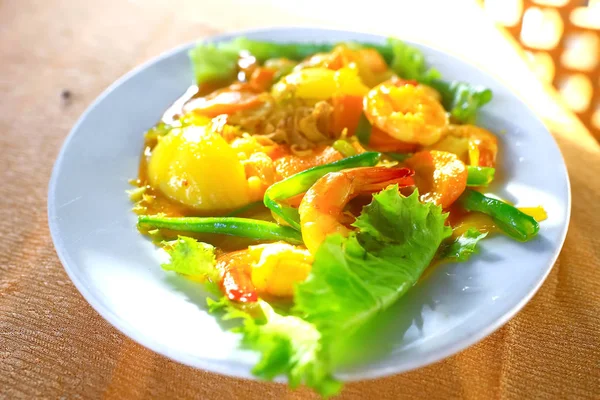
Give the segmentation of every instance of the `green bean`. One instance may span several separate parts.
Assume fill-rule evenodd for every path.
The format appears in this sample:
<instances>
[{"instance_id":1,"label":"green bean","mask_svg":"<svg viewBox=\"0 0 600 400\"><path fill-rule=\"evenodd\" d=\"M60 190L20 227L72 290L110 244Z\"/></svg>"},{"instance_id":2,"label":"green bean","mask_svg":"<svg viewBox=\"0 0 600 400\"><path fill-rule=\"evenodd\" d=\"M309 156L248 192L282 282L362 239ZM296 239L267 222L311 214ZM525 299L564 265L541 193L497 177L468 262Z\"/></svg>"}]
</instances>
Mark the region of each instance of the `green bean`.
<instances>
[{"instance_id":1,"label":"green bean","mask_svg":"<svg viewBox=\"0 0 600 400\"><path fill-rule=\"evenodd\" d=\"M458 201L466 210L480 212L489 215L498 227L509 236L517 240L525 242L530 240L536 236L539 230L539 225L534 218L526 214L514 207L502 201L488 197L474 190L466 189L464 193L459 197Z\"/></svg>"},{"instance_id":2,"label":"green bean","mask_svg":"<svg viewBox=\"0 0 600 400\"><path fill-rule=\"evenodd\" d=\"M491 183L494 178L495 173L495 169L490 167L467 166L468 171L467 186L487 186Z\"/></svg>"},{"instance_id":3,"label":"green bean","mask_svg":"<svg viewBox=\"0 0 600 400\"><path fill-rule=\"evenodd\" d=\"M258 206L258 205L262 205L262 201L257 201L248 204L237 209L232 211L225 216L228 217L235 217L248 211Z\"/></svg>"},{"instance_id":4,"label":"green bean","mask_svg":"<svg viewBox=\"0 0 600 400\"><path fill-rule=\"evenodd\" d=\"M384 155L396 161L402 162L409 158L414 154L412 153L384 153Z\"/></svg>"},{"instance_id":5,"label":"green bean","mask_svg":"<svg viewBox=\"0 0 600 400\"><path fill-rule=\"evenodd\" d=\"M332 146L334 149L341 153L344 157L348 157L356 155L356 151L354 147L347 141L342 139L339 139L334 142Z\"/></svg>"},{"instance_id":6,"label":"green bean","mask_svg":"<svg viewBox=\"0 0 600 400\"><path fill-rule=\"evenodd\" d=\"M305 192L319 179L328 173L350 168L372 166L376 165L380 158L381 154L377 152L367 152L331 163L314 167L291 176L270 186L265 193L264 198L264 204L276 214L289 224L295 229L300 230L300 225L298 212L295 208L281 205L278 201L284 200Z\"/></svg>"},{"instance_id":7,"label":"green bean","mask_svg":"<svg viewBox=\"0 0 600 400\"><path fill-rule=\"evenodd\" d=\"M167 229L184 232L205 233L223 234L227 235L251 238L261 240L282 240L294 244L302 244L302 238L300 233L292 228L265 221L246 218L230 217L165 217L145 215L138 217L138 226L147 229Z\"/></svg>"}]
</instances>

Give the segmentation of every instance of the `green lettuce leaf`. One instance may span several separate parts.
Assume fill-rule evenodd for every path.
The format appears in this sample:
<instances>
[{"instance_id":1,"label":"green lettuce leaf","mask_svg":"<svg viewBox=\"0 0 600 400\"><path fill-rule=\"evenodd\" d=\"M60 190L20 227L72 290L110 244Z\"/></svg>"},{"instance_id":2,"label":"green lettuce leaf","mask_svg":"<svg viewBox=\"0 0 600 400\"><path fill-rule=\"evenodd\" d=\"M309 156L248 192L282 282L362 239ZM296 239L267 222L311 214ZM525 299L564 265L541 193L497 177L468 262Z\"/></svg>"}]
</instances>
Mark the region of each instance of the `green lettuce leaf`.
<instances>
[{"instance_id":1,"label":"green lettuce leaf","mask_svg":"<svg viewBox=\"0 0 600 400\"><path fill-rule=\"evenodd\" d=\"M334 338L342 333L347 335L359 328L376 315L394 303L410 288L415 284L436 253L440 244L452 231L444 224L448 214L443 214L440 207L419 202L417 192L407 197L401 196L396 185L373 196L372 204L365 207L353 225L359 230L346 238L336 235L329 236L317 252L311 273L307 280L297 285L295 292L295 313L316 326L325 339Z\"/></svg>"},{"instance_id":2,"label":"green lettuce leaf","mask_svg":"<svg viewBox=\"0 0 600 400\"><path fill-rule=\"evenodd\" d=\"M441 259L448 259L454 261L467 261L471 255L478 252L477 243L488 235L487 231L483 233L475 228L470 228L464 233L448 243L444 243L440 248L439 254Z\"/></svg>"},{"instance_id":3,"label":"green lettuce leaf","mask_svg":"<svg viewBox=\"0 0 600 400\"><path fill-rule=\"evenodd\" d=\"M222 318L226 320L241 319L243 324L234 331L243 335L242 342L243 347L257 351L261 354L260 360L253 369L253 373L258 377L269 380L279 375L287 376L290 387L295 388L302 383L314 389L323 396L327 397L340 392L342 384L334 379L331 374L332 369L329 355L322 346L321 335L314 325L296 316L284 316L276 313L270 305L262 300L250 306L235 305L224 297L220 301L208 300L210 312L224 311Z\"/></svg>"},{"instance_id":4,"label":"green lettuce leaf","mask_svg":"<svg viewBox=\"0 0 600 400\"><path fill-rule=\"evenodd\" d=\"M224 81L234 79L236 71L238 58L241 51L247 51L256 58L260 63L272 58L286 58L291 60L298 61L316 53L329 51L333 48L332 44L325 43L321 44L309 43L302 44L294 43L281 43L258 41L243 37L239 37L230 41L217 43L200 43L194 48L189 53L197 83L216 81Z\"/></svg>"},{"instance_id":5,"label":"green lettuce leaf","mask_svg":"<svg viewBox=\"0 0 600 400\"><path fill-rule=\"evenodd\" d=\"M479 85L472 85L467 83L456 81L447 82L436 79L425 83L436 89L441 94L444 107L451 115L456 122L463 123L471 123L475 122L477 110L489 102L490 102L493 96L491 90Z\"/></svg>"},{"instance_id":6,"label":"green lettuce leaf","mask_svg":"<svg viewBox=\"0 0 600 400\"><path fill-rule=\"evenodd\" d=\"M237 68L238 55L238 51L222 46L209 43L202 43L189 51L189 56L193 69L197 84L208 82L221 81L225 81L234 79Z\"/></svg>"},{"instance_id":7,"label":"green lettuce leaf","mask_svg":"<svg viewBox=\"0 0 600 400\"><path fill-rule=\"evenodd\" d=\"M321 334L312 324L294 316L277 314L269 304L262 300L257 303L247 305L234 303L223 296L217 301L209 297L207 301L210 312L223 311L222 320L240 319L242 324L234 330L243 335L242 346L261 353L261 358L253 370L254 375L264 379L272 379L279 375L286 375L292 388L304 384L314 389L325 397L339 393L342 385L332 377L332 369L329 354L324 351L321 340ZM190 276L206 279L204 285L211 293L221 295L216 283L219 282L219 273L215 266L216 262L213 246L185 236L179 236L177 240L164 243L164 247L170 257L169 262L161 265L163 269Z\"/></svg>"},{"instance_id":8,"label":"green lettuce leaf","mask_svg":"<svg viewBox=\"0 0 600 400\"><path fill-rule=\"evenodd\" d=\"M388 38L387 43L392 50L393 56L389 66L398 76L405 79L414 80L424 83L426 83L434 79L438 79L441 77L440 73L436 70L427 66L423 53L418 49L405 43L400 40L392 38Z\"/></svg>"},{"instance_id":9,"label":"green lettuce leaf","mask_svg":"<svg viewBox=\"0 0 600 400\"><path fill-rule=\"evenodd\" d=\"M170 258L169 262L161 264L162 268L167 271L173 271L181 274L204 279L208 279L213 282L219 282L219 273L216 266L215 248L209 244L197 241L192 238L184 236L179 236L178 239L168 242L163 243L165 251L169 254Z\"/></svg>"},{"instance_id":10,"label":"green lettuce leaf","mask_svg":"<svg viewBox=\"0 0 600 400\"><path fill-rule=\"evenodd\" d=\"M271 379L279 375L286 375L292 388L304 383L324 396L336 395L341 389L341 383L333 378L333 354L340 349L340 338L353 333L391 305L415 284L436 253L442 240L450 235L450 229L445 226L446 216L438 206L420 203L416 192L407 197L401 195L396 185L374 195L372 203L364 208L354 225L358 229L346 238L339 235L329 236L317 252L310 277L295 287L295 304L291 316L275 312L272 306L263 301L248 305L233 303L223 297L219 300L207 299L210 311L223 311L223 319L240 319L242 324L235 330L242 335L242 346L260 353L260 360L253 370L254 375L266 379ZM217 278L212 247L189 238L181 237L166 246L172 260L162 268L190 275Z\"/></svg>"}]
</instances>

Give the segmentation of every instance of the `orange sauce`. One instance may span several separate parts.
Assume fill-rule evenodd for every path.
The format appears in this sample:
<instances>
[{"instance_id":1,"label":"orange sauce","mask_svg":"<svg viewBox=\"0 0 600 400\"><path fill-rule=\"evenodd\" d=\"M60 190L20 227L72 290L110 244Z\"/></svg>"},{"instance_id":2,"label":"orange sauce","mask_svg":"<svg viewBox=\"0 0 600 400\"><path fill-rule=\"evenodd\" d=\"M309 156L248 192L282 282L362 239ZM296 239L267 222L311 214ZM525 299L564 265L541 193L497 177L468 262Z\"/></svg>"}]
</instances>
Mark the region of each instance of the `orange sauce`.
<instances>
[{"instance_id":1,"label":"orange sauce","mask_svg":"<svg viewBox=\"0 0 600 400\"><path fill-rule=\"evenodd\" d=\"M447 223L452 229L451 237L445 240L451 241L460 236L470 229L473 228L483 233L492 233L499 232L499 230L492 220L492 218L485 214L477 212L469 212L464 210L455 203L446 210L449 214L447 221ZM423 273L419 279L419 282L428 278L438 266L442 265L445 261L440 259L439 257L435 257Z\"/></svg>"}]
</instances>

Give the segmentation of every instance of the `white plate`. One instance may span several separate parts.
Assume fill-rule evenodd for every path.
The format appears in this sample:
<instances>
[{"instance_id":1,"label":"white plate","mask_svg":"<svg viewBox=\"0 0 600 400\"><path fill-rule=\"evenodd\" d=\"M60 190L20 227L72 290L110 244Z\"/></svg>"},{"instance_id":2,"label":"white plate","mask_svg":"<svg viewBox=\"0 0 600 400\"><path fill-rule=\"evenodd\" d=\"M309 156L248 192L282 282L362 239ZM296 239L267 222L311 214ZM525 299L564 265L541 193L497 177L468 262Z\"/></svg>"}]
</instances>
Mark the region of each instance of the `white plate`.
<instances>
[{"instance_id":1,"label":"white plate","mask_svg":"<svg viewBox=\"0 0 600 400\"><path fill-rule=\"evenodd\" d=\"M251 377L250 369L258 358L254 353L238 349L238 336L225 331L215 318L206 312L204 294L197 284L161 271L155 247L135 229L136 219L125 191L129 189L128 180L136 177L144 131L157 122L165 109L194 81L187 53L192 44L171 51L132 71L109 87L87 110L72 130L57 160L50 183L48 205L50 228L57 252L68 274L88 302L114 326L139 343L170 358L195 367L239 377ZM525 305L545 279L557 257L566 234L570 212L570 189L565 165L555 142L543 125L526 106L497 79L478 69L441 51L416 44L446 80L456 79L487 86L493 90L495 99L481 111L479 123L500 134L499 172L496 186L491 191L520 205L544 205L550 218L541 223L540 236L528 243L519 243L500 235L482 242L481 253L468 262L439 267L389 311L397 322L378 333L378 346L373 348L371 359L339 370L336 376L345 380L372 378L413 369L441 359L468 347L496 330ZM241 33L253 39L277 41L346 41L382 42L384 38L367 34L314 29L283 28ZM217 41L232 39L234 34L212 38Z\"/></svg>"}]
</instances>

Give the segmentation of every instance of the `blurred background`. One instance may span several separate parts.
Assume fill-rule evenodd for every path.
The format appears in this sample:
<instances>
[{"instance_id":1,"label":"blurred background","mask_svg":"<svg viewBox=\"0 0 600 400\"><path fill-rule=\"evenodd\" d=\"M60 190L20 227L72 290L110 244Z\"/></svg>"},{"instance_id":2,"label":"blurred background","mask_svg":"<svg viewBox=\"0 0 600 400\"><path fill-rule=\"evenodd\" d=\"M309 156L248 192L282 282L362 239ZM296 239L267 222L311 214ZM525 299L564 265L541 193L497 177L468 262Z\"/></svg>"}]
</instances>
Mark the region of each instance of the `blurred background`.
<instances>
[{"instance_id":1,"label":"blurred background","mask_svg":"<svg viewBox=\"0 0 600 400\"><path fill-rule=\"evenodd\" d=\"M499 25L508 31L521 45L529 65L539 79L553 85L558 91L566 106L575 112L596 138L600 139L600 0L478 0L486 13Z\"/></svg>"}]
</instances>

